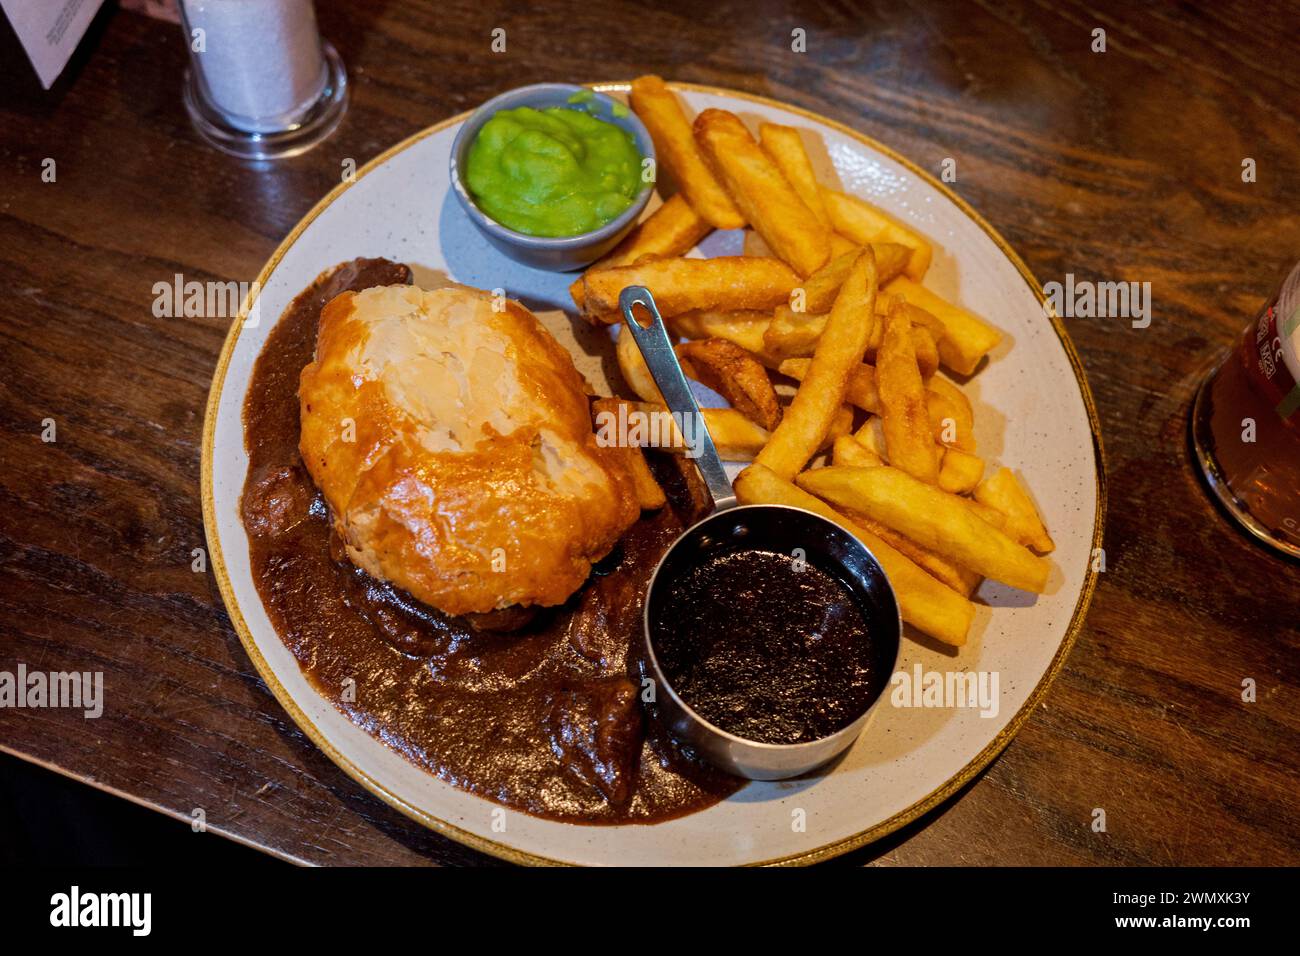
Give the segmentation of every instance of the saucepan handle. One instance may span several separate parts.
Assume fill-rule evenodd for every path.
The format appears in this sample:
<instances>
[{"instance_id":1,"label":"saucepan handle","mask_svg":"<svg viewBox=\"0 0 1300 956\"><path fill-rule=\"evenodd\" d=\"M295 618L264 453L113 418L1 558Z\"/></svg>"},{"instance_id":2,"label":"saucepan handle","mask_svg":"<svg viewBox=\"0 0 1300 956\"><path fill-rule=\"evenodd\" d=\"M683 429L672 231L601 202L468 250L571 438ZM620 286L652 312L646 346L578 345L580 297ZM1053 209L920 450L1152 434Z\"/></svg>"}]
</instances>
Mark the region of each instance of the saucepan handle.
<instances>
[{"instance_id":1,"label":"saucepan handle","mask_svg":"<svg viewBox=\"0 0 1300 956\"><path fill-rule=\"evenodd\" d=\"M643 286L628 286L620 292L620 305L625 327L619 334L631 334L646 364L670 411L675 417L712 498L715 512L736 505L736 497L708 430L698 404L677 359L665 325L650 291ZM650 320L644 326L634 312L639 305Z\"/></svg>"}]
</instances>

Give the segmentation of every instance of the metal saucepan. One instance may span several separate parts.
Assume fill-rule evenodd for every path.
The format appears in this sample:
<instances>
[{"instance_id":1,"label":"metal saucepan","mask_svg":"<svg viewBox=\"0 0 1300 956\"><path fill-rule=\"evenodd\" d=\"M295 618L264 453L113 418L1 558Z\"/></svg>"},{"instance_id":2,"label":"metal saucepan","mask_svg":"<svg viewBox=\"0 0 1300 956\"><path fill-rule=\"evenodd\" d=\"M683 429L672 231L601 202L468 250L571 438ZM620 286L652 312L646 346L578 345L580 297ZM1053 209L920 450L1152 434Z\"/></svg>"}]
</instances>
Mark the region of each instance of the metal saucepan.
<instances>
[{"instance_id":1,"label":"metal saucepan","mask_svg":"<svg viewBox=\"0 0 1300 956\"><path fill-rule=\"evenodd\" d=\"M790 745L751 741L728 732L707 721L682 700L661 670L653 642L652 623L667 593L661 582L673 581L684 570L718 553L746 548L791 554L800 548L810 564L831 574L848 589L862 613L875 649L874 662L889 675L896 671L901 637L901 618L892 586L878 561L856 537L822 516L795 507L765 504L740 506L681 367L650 291L635 285L622 290L620 304L624 322L622 333L632 335L670 411L690 426L681 429L714 503L712 513L683 532L663 556L650 580L645 601L643 636L650 675L655 682L657 710L672 733L714 764L731 773L752 779L769 780L793 777L828 762L849 747L864 730L885 694L879 693L851 723L826 737Z\"/></svg>"}]
</instances>

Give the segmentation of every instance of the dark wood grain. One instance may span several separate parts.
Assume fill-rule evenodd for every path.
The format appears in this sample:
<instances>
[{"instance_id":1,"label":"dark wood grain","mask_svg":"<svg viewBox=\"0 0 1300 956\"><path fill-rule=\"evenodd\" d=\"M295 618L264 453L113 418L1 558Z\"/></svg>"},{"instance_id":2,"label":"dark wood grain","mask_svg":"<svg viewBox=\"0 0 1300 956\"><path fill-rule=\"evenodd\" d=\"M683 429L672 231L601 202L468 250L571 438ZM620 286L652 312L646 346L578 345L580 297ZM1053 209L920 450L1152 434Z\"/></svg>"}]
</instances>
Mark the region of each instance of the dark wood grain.
<instances>
[{"instance_id":1,"label":"dark wood grain","mask_svg":"<svg viewBox=\"0 0 1300 956\"><path fill-rule=\"evenodd\" d=\"M1109 477L1107 564L1082 636L1051 693L1007 751L958 797L917 825L846 858L849 863L1297 863L1300 854L1294 798L1300 767L1300 571L1239 535L1202 494L1186 449L1186 414L1193 387L1300 253L1300 71L1300 5L977 2L639 4L555 2L528 13L501 2L318 3L322 32L340 47L355 83L351 110L338 134L312 154L266 168L238 165L197 143L178 95L186 55L176 27L124 12L104 14L88 51L49 95L38 91L23 61L7 55L0 81L0 668L104 670L108 705L99 721L59 710L0 710L0 747L186 820L201 807L212 830L301 862L340 864L489 862L409 822L353 784L300 734L260 681L229 624L211 575L191 572L191 550L204 544L198 489L202 410L226 321L154 318L152 284L172 277L251 280L282 236L337 180L345 157L362 162L407 135L522 82L626 78L647 71L774 96L852 124L936 172L945 156L957 159L956 190L1006 236L1039 278L1151 281L1155 319L1145 331L1114 319L1067 319L1100 407ZM509 52L491 54L489 32L505 26ZM790 52L790 30L807 30L808 53ZM1242 158L1258 161L1258 183L1241 182ZM1094 27L1108 31L1108 52L1089 51ZM1258 702L1241 701L1243 678L1258 682ZM40 441L43 419L57 420L57 442ZM1107 810L1107 833L1089 828L1095 807ZM41 182L44 158L57 161L57 182Z\"/></svg>"}]
</instances>

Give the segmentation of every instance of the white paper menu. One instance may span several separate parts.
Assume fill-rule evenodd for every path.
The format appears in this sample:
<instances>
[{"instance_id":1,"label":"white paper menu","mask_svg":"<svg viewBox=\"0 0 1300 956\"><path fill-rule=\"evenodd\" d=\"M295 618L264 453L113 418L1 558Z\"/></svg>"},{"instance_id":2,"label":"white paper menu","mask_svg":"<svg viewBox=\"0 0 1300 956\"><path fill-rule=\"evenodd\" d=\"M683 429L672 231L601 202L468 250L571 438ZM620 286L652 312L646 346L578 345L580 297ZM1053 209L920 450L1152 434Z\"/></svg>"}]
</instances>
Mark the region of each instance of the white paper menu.
<instances>
[{"instance_id":1,"label":"white paper menu","mask_svg":"<svg viewBox=\"0 0 1300 956\"><path fill-rule=\"evenodd\" d=\"M0 5L18 37L44 88L49 89L66 65L104 0L0 0Z\"/></svg>"}]
</instances>

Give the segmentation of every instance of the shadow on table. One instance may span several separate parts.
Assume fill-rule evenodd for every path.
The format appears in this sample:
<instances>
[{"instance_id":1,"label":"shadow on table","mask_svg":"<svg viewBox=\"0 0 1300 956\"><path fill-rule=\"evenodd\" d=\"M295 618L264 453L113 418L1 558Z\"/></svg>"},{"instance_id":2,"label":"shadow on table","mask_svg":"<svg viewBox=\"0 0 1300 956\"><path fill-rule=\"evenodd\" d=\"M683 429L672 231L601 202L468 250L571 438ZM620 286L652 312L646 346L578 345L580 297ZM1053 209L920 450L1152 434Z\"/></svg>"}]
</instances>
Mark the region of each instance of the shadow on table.
<instances>
[{"instance_id":1,"label":"shadow on table","mask_svg":"<svg viewBox=\"0 0 1300 956\"><path fill-rule=\"evenodd\" d=\"M0 754L0 867L123 866L178 866L201 869L228 869L279 863L276 859L224 838L196 839L186 824L7 754Z\"/></svg>"}]
</instances>

